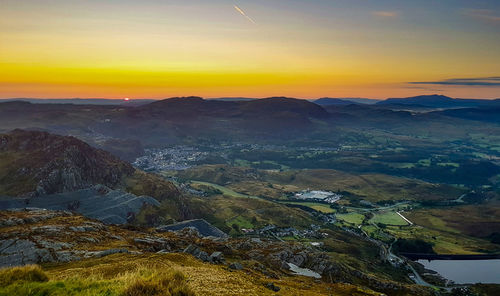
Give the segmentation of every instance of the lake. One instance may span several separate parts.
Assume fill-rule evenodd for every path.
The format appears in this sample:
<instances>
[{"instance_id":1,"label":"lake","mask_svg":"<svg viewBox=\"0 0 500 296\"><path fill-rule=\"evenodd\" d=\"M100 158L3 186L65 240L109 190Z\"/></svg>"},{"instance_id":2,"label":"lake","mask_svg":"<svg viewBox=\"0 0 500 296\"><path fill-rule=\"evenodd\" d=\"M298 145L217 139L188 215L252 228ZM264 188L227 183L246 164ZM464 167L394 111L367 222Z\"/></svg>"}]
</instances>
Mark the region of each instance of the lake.
<instances>
[{"instance_id":1,"label":"lake","mask_svg":"<svg viewBox=\"0 0 500 296\"><path fill-rule=\"evenodd\" d=\"M426 268L437 272L444 277L458 284L489 283L500 284L500 259L484 260L434 260L430 261L422 259L417 261L426 267Z\"/></svg>"}]
</instances>

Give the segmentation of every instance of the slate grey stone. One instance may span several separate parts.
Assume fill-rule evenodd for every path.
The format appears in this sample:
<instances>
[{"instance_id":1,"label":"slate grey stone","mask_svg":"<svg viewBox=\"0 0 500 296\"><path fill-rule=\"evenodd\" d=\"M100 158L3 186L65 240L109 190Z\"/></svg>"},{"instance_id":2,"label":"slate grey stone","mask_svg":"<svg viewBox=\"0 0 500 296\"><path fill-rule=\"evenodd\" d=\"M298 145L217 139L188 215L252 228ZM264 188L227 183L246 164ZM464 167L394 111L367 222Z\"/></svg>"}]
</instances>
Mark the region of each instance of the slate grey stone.
<instances>
[{"instance_id":1,"label":"slate grey stone","mask_svg":"<svg viewBox=\"0 0 500 296\"><path fill-rule=\"evenodd\" d=\"M199 234L204 237L211 237L226 238L227 234L203 219L197 219L195 220L189 220L169 225L161 226L157 228L157 231L164 231L162 232L171 231L180 231L187 228L192 228L196 229Z\"/></svg>"},{"instance_id":2,"label":"slate grey stone","mask_svg":"<svg viewBox=\"0 0 500 296\"><path fill-rule=\"evenodd\" d=\"M222 253L217 251L218 252L214 252L210 255L209 260L212 263L219 264L224 262L224 257Z\"/></svg>"},{"instance_id":3,"label":"slate grey stone","mask_svg":"<svg viewBox=\"0 0 500 296\"><path fill-rule=\"evenodd\" d=\"M63 193L38 196L34 198L29 199L27 204L25 198L0 198L0 210L15 209L20 209L29 207L34 208L56 210L61 211L71 209L76 212L90 218L96 219L108 224L125 224L131 213L137 214L145 204L157 206L160 204L156 199L146 196L137 196L121 190L113 190L101 185L97 185L92 187L75 191ZM19 223L18 221L6 222L9 223ZM74 206L78 203L78 207Z\"/></svg>"},{"instance_id":4,"label":"slate grey stone","mask_svg":"<svg viewBox=\"0 0 500 296\"><path fill-rule=\"evenodd\" d=\"M280 287L277 286L273 283L266 283L264 286L270 290L275 291L273 292L278 292L280 291Z\"/></svg>"},{"instance_id":5,"label":"slate grey stone","mask_svg":"<svg viewBox=\"0 0 500 296\"><path fill-rule=\"evenodd\" d=\"M231 263L229 266L230 269L237 270L242 270L243 268L242 264L238 262L234 262L235 263Z\"/></svg>"}]
</instances>

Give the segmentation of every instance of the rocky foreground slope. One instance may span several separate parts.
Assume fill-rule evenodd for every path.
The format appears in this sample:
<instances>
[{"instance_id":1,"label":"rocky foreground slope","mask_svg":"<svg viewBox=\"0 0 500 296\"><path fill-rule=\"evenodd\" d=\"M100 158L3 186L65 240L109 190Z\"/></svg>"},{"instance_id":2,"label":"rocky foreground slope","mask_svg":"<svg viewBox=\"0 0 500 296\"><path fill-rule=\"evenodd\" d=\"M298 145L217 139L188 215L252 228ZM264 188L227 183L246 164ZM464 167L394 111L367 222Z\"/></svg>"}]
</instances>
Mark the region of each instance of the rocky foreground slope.
<instances>
[{"instance_id":1,"label":"rocky foreground slope","mask_svg":"<svg viewBox=\"0 0 500 296\"><path fill-rule=\"evenodd\" d=\"M174 266L185 273L193 287L201 295L260 295L278 292L284 295L379 295L383 293L390 295L430 295L430 291L414 285L379 279L375 276L351 269L339 263L334 262L318 248L301 244L257 239L220 239L201 237L197 231L186 229L175 232L158 232L153 229L134 229L108 225L65 211L53 211L36 209L0 211L0 266L4 267L31 264L42 264L47 272L57 274L57 278L71 276L77 268L82 272L88 272L99 266L110 266L114 264L129 264L133 269L136 262ZM322 279L294 275L289 263L320 274Z\"/></svg>"}]
</instances>

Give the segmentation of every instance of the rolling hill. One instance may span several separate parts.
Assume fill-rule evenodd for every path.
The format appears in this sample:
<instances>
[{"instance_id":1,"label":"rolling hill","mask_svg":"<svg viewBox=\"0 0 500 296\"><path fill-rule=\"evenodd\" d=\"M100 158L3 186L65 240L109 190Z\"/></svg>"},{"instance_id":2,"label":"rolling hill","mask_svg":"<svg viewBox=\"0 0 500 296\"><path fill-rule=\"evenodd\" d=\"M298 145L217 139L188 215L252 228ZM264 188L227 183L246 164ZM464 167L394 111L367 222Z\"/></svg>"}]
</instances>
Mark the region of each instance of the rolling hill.
<instances>
[{"instance_id":1,"label":"rolling hill","mask_svg":"<svg viewBox=\"0 0 500 296\"><path fill-rule=\"evenodd\" d=\"M494 100L472 99L456 99L441 95L424 95L420 96L411 97L403 98L391 98L377 103L377 105L406 105L419 106L433 108L452 108L475 107L485 107L500 106L500 99Z\"/></svg>"},{"instance_id":2,"label":"rolling hill","mask_svg":"<svg viewBox=\"0 0 500 296\"><path fill-rule=\"evenodd\" d=\"M124 178L133 174L135 170L131 165L120 160L109 153L92 147L85 143L73 137L67 137L36 131L15 130L8 134L0 135L0 182L1 194L14 196L23 195L37 195L67 192L85 188L98 183L112 188L118 186Z\"/></svg>"}]
</instances>

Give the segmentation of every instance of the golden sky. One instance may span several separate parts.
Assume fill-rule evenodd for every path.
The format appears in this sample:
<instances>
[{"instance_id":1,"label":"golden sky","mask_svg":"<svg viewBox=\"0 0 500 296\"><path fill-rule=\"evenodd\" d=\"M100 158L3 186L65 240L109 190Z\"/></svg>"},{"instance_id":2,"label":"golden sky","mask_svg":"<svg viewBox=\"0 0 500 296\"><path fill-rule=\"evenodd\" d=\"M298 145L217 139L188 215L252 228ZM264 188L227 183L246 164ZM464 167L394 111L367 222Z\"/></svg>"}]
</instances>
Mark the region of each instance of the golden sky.
<instances>
[{"instance_id":1,"label":"golden sky","mask_svg":"<svg viewBox=\"0 0 500 296\"><path fill-rule=\"evenodd\" d=\"M380 98L439 93L461 98L500 98L500 4L496 1L366 1L286 0L223 1L95 0L28 0L22 1L0 0L0 97L31 97L54 98L83 97L106 98L161 98L192 95L207 97L254 97L285 96L305 98L330 97L357 97Z\"/></svg>"}]
</instances>

